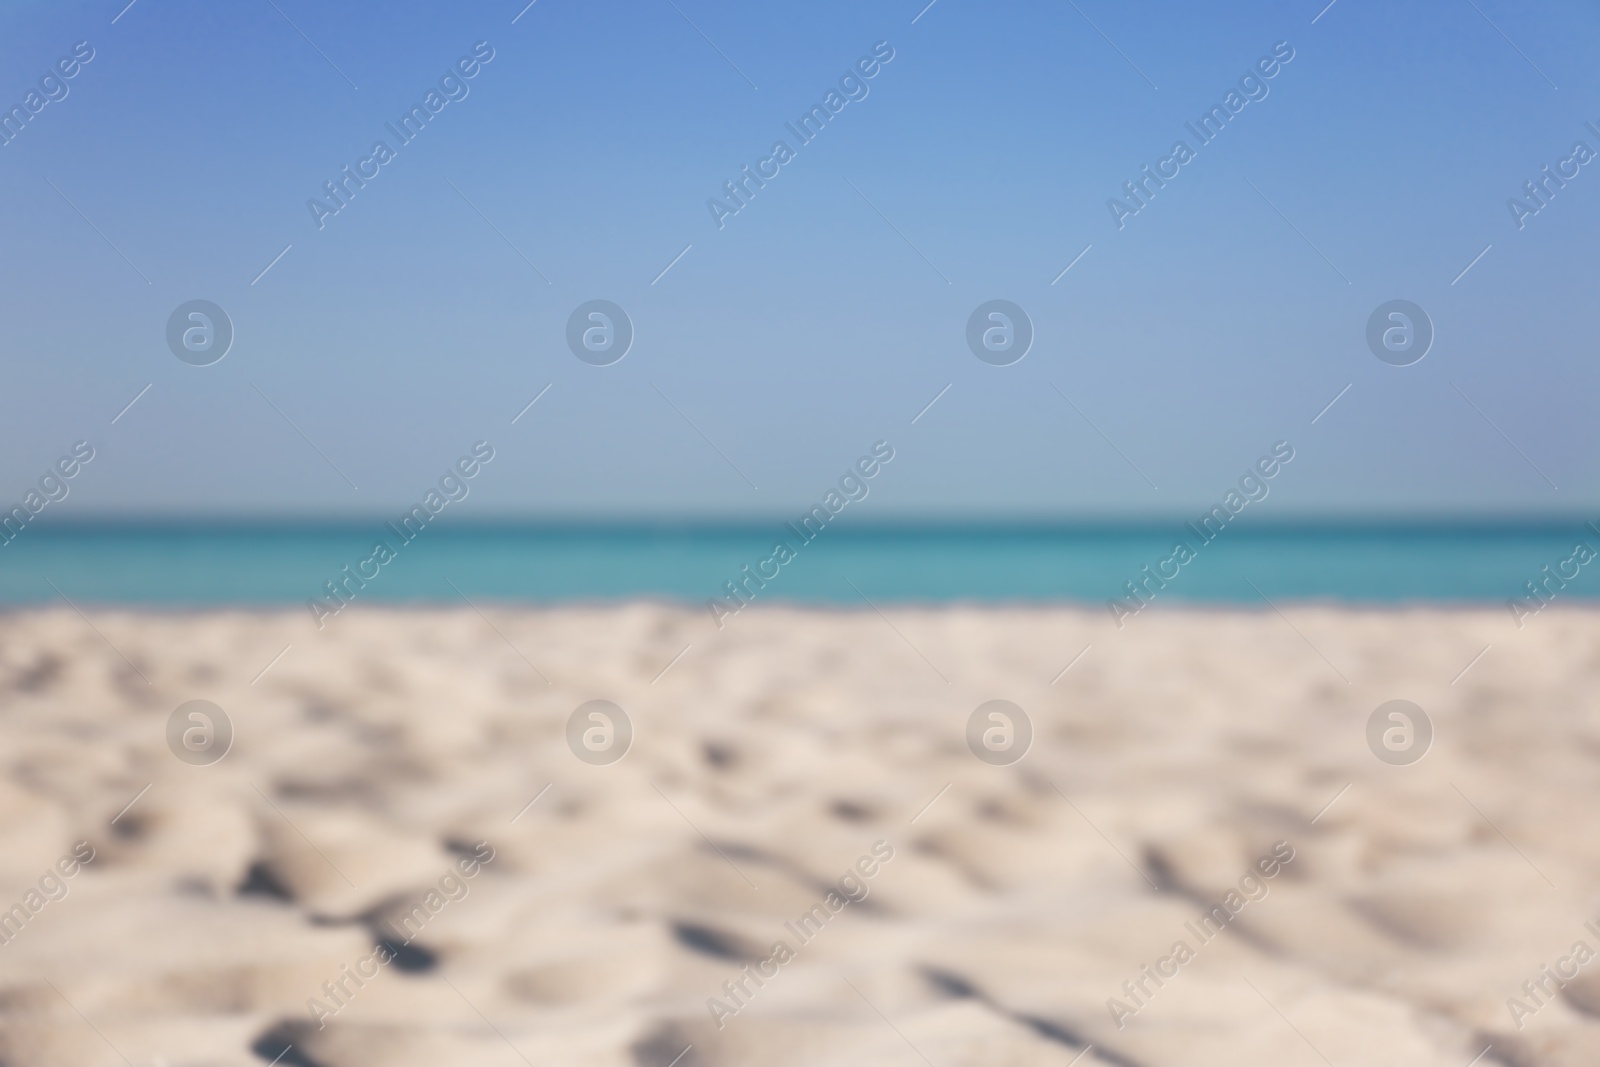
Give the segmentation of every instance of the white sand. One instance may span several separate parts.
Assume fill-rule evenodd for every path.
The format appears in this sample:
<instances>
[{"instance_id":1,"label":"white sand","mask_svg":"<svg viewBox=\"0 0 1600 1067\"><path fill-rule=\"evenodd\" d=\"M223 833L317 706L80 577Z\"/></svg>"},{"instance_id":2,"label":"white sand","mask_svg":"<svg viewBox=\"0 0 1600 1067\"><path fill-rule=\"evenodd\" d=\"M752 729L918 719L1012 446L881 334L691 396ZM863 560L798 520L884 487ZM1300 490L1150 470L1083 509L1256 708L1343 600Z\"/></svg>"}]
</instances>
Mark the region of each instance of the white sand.
<instances>
[{"instance_id":1,"label":"white sand","mask_svg":"<svg viewBox=\"0 0 1600 1067\"><path fill-rule=\"evenodd\" d=\"M1593 947L1600 837L1589 823L1600 799L1600 615L1548 610L1519 633L1504 612L1353 612L1304 606L1269 612L1146 613L1118 634L1100 612L955 609L836 613L751 608L717 634L702 613L642 605L612 610L490 611L498 632L473 612L349 612L316 635L301 614L149 615L55 610L0 617L5 775L0 780L0 910L12 906L80 839L97 855L0 950L0 1061L9 1067L262 1065L292 1042L281 1063L330 1067L545 1064L669 1066L718 1064L1063 1064L1102 1066L1463 1067L1490 1043L1482 1064L1590 1066L1600 1061L1600 961L1516 1029L1505 1001L1582 937ZM481 839L496 856L417 936L433 969L383 968L319 1031L306 1002L373 949L372 926L399 916ZM1297 857L1119 1031L1106 1006L1280 840ZM1000 769L974 759L963 740L968 714L990 698L1012 699L1031 714L1038 738L1021 763ZM1365 746L1367 715L1396 696L1425 707L1437 731L1431 753L1410 767L1384 765ZM592 697L617 701L634 721L633 750L612 766L582 764L564 742L568 713ZM226 708L238 736L221 763L190 767L166 748L167 715L195 697ZM867 883L871 890L803 946L785 929L880 839L896 850ZM719 1031L706 1002L782 937L797 954ZM283 894L238 892L251 870ZM1050 681L1090 641L1094 646L1053 686Z\"/></svg>"}]
</instances>

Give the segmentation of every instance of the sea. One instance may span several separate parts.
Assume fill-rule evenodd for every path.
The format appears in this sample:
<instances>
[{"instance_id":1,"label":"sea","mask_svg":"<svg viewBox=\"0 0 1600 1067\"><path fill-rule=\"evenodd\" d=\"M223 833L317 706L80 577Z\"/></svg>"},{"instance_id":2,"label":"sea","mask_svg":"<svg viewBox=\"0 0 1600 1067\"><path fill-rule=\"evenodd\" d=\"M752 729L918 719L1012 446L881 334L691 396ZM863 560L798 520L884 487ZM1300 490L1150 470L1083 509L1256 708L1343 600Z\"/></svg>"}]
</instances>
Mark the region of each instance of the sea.
<instances>
[{"instance_id":1,"label":"sea","mask_svg":"<svg viewBox=\"0 0 1600 1067\"><path fill-rule=\"evenodd\" d=\"M432 524L406 543L381 521L338 523L140 523L32 524L0 549L0 607L60 603L174 608L303 606L357 568L372 576L354 594L357 604L610 603L641 598L703 607L737 581L755 602L834 606L955 603L1104 605L1128 597L1127 582L1145 583L1145 567L1168 575L1156 598L1162 604L1233 605L1317 601L1364 605L1443 604L1504 606L1552 573L1573 574L1576 543L1600 545L1600 535L1581 520L1533 523L1437 522L1299 523L1228 527L1205 543L1180 522L832 525L805 543L784 523L556 523ZM1600 597L1592 562L1555 590L1561 600ZM379 539L395 550L386 563L366 563ZM1187 562L1169 561L1180 539L1193 551ZM793 553L786 561L773 558L779 540ZM764 571L764 587L745 577Z\"/></svg>"}]
</instances>

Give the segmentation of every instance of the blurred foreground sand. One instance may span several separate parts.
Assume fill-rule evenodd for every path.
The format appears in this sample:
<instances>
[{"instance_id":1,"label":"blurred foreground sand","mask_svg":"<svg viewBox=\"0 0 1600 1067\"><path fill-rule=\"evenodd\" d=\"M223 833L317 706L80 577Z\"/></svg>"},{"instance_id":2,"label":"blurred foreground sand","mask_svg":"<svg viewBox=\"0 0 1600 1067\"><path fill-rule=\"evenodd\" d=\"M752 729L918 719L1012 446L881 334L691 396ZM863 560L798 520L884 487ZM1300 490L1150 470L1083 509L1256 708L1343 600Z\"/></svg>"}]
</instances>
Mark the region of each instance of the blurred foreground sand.
<instances>
[{"instance_id":1,"label":"blurred foreground sand","mask_svg":"<svg viewBox=\"0 0 1600 1067\"><path fill-rule=\"evenodd\" d=\"M4 776L0 780L0 910L11 909L82 839L96 856L0 948L0 1064L10 1067L297 1065L635 1065L1046 1064L1132 1067L1435 1065L1499 1064L1589 1067L1600 1061L1600 961L1516 1028L1505 1001L1581 939L1592 945L1600 838L1587 821L1600 801L1600 614L1548 610L1518 633L1504 611L1353 611L1285 605L1293 627L1272 611L1147 613L1116 633L1100 611L944 608L846 612L751 608L717 634L700 611L641 606L499 611L349 611L315 634L302 613L158 615L64 610L0 616ZM355 965L481 841L495 854L411 942L319 1029L306 1003ZM1429 755L1413 766L1386 766L1366 748L1368 714L1397 696L1426 708L1437 732ZM1032 750L1013 767L986 766L965 747L967 716L995 697L1024 707L1037 730ZM580 763L564 740L568 714L590 698L612 699L632 716L633 748L610 767ZM237 733L229 755L210 767L180 763L164 739L169 713L195 697L225 708ZM1187 931L1281 840L1296 857L1204 948ZM788 930L879 840L894 850L852 902L803 945ZM1118 1030L1106 1003L1182 938L1197 954ZM719 1030L706 1004L782 938L796 954Z\"/></svg>"}]
</instances>

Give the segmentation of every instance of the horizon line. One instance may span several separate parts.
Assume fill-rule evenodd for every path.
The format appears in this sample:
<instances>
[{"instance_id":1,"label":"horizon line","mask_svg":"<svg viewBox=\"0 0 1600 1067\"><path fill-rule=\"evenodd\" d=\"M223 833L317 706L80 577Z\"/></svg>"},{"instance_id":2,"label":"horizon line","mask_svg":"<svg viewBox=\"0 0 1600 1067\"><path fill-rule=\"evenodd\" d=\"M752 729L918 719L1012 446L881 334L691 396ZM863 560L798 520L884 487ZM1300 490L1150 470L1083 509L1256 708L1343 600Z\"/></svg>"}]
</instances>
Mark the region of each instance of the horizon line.
<instances>
[{"instance_id":1,"label":"horizon line","mask_svg":"<svg viewBox=\"0 0 1600 1067\"><path fill-rule=\"evenodd\" d=\"M1232 529L1251 531L1339 530L1547 530L1593 523L1592 513L1560 511L1509 514L1503 511L1442 511L1303 513L1256 517ZM1166 513L1111 513L1068 516L1018 513L982 516L929 513L854 519L836 528L846 531L867 532L967 531L971 532L1156 530L1184 524L1194 516ZM62 533L122 529L161 530L348 529L387 522L391 516L369 514L200 512L162 515L140 512L47 517L47 527ZM621 514L567 513L538 515L509 513L449 519L440 529L461 532L488 530L554 530L677 531L765 529L793 518L785 515L713 514Z\"/></svg>"}]
</instances>

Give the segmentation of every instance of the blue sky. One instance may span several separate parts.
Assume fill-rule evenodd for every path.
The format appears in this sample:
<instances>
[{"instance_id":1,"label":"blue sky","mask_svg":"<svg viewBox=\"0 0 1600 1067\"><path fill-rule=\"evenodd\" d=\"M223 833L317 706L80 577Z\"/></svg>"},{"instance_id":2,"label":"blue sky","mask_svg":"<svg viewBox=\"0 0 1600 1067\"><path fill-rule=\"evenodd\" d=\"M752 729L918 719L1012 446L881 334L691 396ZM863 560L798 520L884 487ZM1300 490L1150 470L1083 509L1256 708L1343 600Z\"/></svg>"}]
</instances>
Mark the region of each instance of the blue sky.
<instances>
[{"instance_id":1,"label":"blue sky","mask_svg":"<svg viewBox=\"0 0 1600 1067\"><path fill-rule=\"evenodd\" d=\"M1592 409L1600 163L1586 166L1519 230L1505 202L1581 139L1600 152L1600 78L1588 53L1600 16L1578 4L1465 0L1425 5L1237 3L1210 9L1178 4L895 2L753 5L694 0L389 5L346 10L294 0L112 2L8 4L0 37L0 98L10 107L81 40L95 55L0 153L7 327L0 373L0 499L16 499L79 438L98 450L61 509L76 515L386 515L415 500L478 439L496 447L467 504L477 516L766 516L796 511L881 438L898 452L873 488L872 516L1184 516L1216 501L1276 440L1295 446L1269 505L1282 515L1464 511L1509 515L1600 511ZM467 88L319 230L306 203L483 40L495 51ZM705 205L882 40L895 58L721 230ZM1280 40L1295 58L1121 230L1106 202L1170 147ZM1406 368L1380 363L1363 338L1369 313L1394 297L1422 305L1438 334L1426 359ZM605 368L578 361L564 342L568 314L595 297L622 305L637 333L626 359ZM1021 305L1037 333L1027 358L1007 368L979 362L963 338L972 309L995 297ZM237 330L232 350L209 368L181 363L165 343L167 316L196 297L220 304Z\"/></svg>"}]
</instances>

